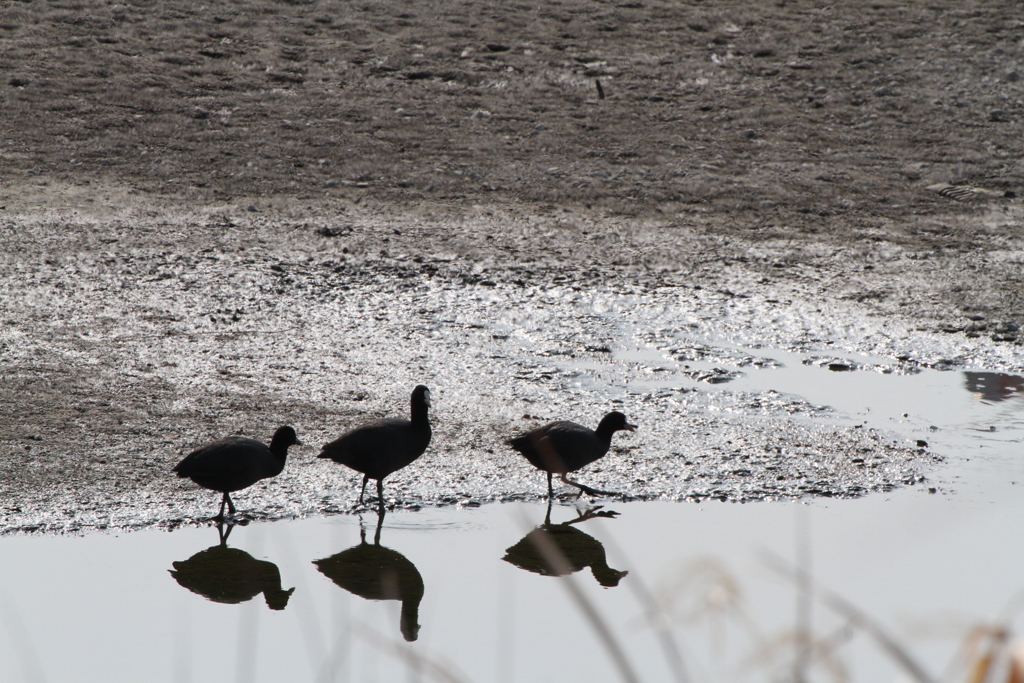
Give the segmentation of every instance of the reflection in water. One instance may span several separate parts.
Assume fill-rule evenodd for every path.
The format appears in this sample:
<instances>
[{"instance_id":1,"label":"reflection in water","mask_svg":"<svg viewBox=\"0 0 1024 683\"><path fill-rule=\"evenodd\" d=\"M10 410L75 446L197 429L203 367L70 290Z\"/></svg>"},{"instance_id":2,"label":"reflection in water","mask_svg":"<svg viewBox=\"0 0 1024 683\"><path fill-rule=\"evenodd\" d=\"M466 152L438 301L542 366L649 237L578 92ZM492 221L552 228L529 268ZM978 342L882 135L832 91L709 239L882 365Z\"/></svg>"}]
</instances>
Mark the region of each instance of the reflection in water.
<instances>
[{"instance_id":1,"label":"reflection in water","mask_svg":"<svg viewBox=\"0 0 1024 683\"><path fill-rule=\"evenodd\" d=\"M966 387L969 392L979 395L982 400L990 402L1000 402L1008 399L1019 398L1024 399L1024 377L1001 373L987 372L964 372Z\"/></svg>"},{"instance_id":2,"label":"reflection in water","mask_svg":"<svg viewBox=\"0 0 1024 683\"><path fill-rule=\"evenodd\" d=\"M226 534L222 525L218 525L220 543L196 554L184 561L174 562L170 573L180 585L215 602L230 604L236 604L247 601L263 592L268 607L275 610L283 610L295 589L282 590L280 571L274 563L256 559L244 551L236 548L229 548L226 544L233 526L229 524Z\"/></svg>"},{"instance_id":3,"label":"reflection in water","mask_svg":"<svg viewBox=\"0 0 1024 683\"><path fill-rule=\"evenodd\" d=\"M550 523L551 505L549 501L545 522L507 550L503 560L528 571L548 576L558 576L573 573L589 566L595 578L602 586L609 587L617 586L619 582L628 572L612 569L607 565L604 547L598 540L571 525L596 517L613 517L619 513L611 511L599 511L601 506L584 511L575 519L559 524Z\"/></svg>"},{"instance_id":4,"label":"reflection in water","mask_svg":"<svg viewBox=\"0 0 1024 683\"><path fill-rule=\"evenodd\" d=\"M314 561L319 571L345 590L368 600L401 600L400 630L407 642L417 640L420 627L418 623L418 608L424 592L424 585L420 574L414 564L398 552L380 545L380 535L385 512L380 508L373 544L367 544L365 530L360 523L360 544L325 559Z\"/></svg>"}]
</instances>

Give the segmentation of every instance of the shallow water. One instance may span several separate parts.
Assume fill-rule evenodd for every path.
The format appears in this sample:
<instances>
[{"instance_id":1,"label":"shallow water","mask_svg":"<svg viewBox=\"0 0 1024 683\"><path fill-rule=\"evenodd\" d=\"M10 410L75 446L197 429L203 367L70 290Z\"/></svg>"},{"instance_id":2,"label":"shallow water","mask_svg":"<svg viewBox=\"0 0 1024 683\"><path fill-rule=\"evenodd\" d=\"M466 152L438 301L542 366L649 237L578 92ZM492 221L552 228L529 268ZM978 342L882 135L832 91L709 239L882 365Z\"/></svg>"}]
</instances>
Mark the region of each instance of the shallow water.
<instances>
[{"instance_id":1,"label":"shallow water","mask_svg":"<svg viewBox=\"0 0 1024 683\"><path fill-rule=\"evenodd\" d=\"M559 503L550 514L580 563L600 566L575 572L570 579L613 636L609 646L563 580L536 573L544 563L521 542L546 516L541 503L513 503L389 512L374 548L375 513L235 526L226 543L233 551L225 554L212 527L75 537L11 536L0 538L0 659L11 681L93 681L303 680L332 681L441 680L505 681L616 680L687 681L794 679L802 668L805 680L836 680L837 671L856 681L913 680L914 670L902 665L869 632L875 627L893 639L927 679L936 680L955 662L956 653L980 627L1002 625L1019 632L1024 554L1016 521L1024 517L1020 458L1024 441L1024 382L1015 375L950 371L886 372L892 362L868 356L843 356L859 370L828 370L806 355L764 351L784 372L772 371L772 391L830 407L830 420L884 429L907 439L921 439L948 458L923 484L854 499L746 503L608 502L603 510L621 514L564 524L581 516L577 508ZM618 353L626 361L664 367L652 384L695 364L640 345ZM788 571L797 567L853 605L836 611L821 594L807 600ZM415 595L418 575L423 596L412 622L396 601L360 598L386 589ZM749 371L716 388L764 393L764 372ZM393 567L385 589L367 566ZM248 583L225 585L223 573L249 576ZM802 649L800 633L814 633L816 648ZM610 655L617 646L624 656L618 665Z\"/></svg>"}]
</instances>

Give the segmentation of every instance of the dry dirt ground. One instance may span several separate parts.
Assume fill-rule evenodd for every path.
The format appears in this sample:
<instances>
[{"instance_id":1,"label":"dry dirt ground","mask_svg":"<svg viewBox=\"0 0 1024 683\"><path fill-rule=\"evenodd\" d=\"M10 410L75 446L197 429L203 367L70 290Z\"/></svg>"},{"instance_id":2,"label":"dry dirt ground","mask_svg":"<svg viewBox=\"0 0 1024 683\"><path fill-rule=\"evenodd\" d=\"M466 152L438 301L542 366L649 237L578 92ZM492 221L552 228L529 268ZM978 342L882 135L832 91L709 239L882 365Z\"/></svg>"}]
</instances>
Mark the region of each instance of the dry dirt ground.
<instances>
[{"instance_id":1,"label":"dry dirt ground","mask_svg":"<svg viewBox=\"0 0 1024 683\"><path fill-rule=\"evenodd\" d=\"M1021 347L1024 311L1024 25L1018 0L964 1L642 1L436 2L297 0L27 1L0 4L0 313L3 317L1 503L13 520L28 498L40 509L64 481L87 489L98 476L115 499L117 487L144 487L166 475L166 454L125 476L104 455L82 463L99 438L109 451L128 438L137 452L185 440L170 417L161 422L146 408L166 387L142 384L113 408L100 380L62 362L19 355L17 346L66 313L99 272L119 280L202 277L198 266L226 255L284 270L315 253L334 268L356 259L365 272L393 273L396 252L426 266L437 261L464 284L546 281L609 289L662 286L726 288L726 272L740 267L765 289L860 303L878 312L973 342ZM195 413L212 434L241 426L206 408ZM44 443L53 460L25 466L34 439ZM99 494L59 500L72 517L76 505L102 505ZM981 188L969 194L937 193L939 183ZM228 324L241 310L202 311ZM88 343L89 325L79 321L74 333ZM92 318L101 345L106 318Z\"/></svg>"}]
</instances>

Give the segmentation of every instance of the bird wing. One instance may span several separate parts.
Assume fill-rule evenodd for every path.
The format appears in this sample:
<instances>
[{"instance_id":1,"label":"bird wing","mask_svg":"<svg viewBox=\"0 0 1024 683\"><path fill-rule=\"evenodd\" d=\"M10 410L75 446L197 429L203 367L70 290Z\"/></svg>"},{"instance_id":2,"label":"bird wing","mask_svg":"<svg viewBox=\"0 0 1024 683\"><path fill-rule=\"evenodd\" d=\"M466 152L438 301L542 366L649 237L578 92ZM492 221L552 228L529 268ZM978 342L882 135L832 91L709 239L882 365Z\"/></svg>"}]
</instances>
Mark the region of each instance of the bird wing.
<instances>
[{"instance_id":1,"label":"bird wing","mask_svg":"<svg viewBox=\"0 0 1024 683\"><path fill-rule=\"evenodd\" d=\"M233 486L243 484L237 488L244 488L254 483L265 476L267 460L274 458L266 445L256 440L244 437L226 437L194 451L184 458L174 469L178 476L190 478L201 485L219 490L203 482L218 481L231 481Z\"/></svg>"},{"instance_id":2,"label":"bird wing","mask_svg":"<svg viewBox=\"0 0 1024 683\"><path fill-rule=\"evenodd\" d=\"M574 471L596 460L605 454L607 447L602 445L601 441L593 430L579 424L567 421L562 421L551 424L546 431L545 438L551 445L555 452L559 454L568 471Z\"/></svg>"},{"instance_id":3,"label":"bird wing","mask_svg":"<svg viewBox=\"0 0 1024 683\"><path fill-rule=\"evenodd\" d=\"M546 471L560 473L573 471L601 457L605 452L595 432L584 426L570 421L558 421L537 428L510 441L511 445L522 454L536 467Z\"/></svg>"},{"instance_id":4,"label":"bird wing","mask_svg":"<svg viewBox=\"0 0 1024 683\"><path fill-rule=\"evenodd\" d=\"M413 462L426 450L430 440L430 432L416 429L409 420L390 418L363 425L348 432L334 441L324 445L319 457L331 459L376 479L381 478Z\"/></svg>"}]
</instances>

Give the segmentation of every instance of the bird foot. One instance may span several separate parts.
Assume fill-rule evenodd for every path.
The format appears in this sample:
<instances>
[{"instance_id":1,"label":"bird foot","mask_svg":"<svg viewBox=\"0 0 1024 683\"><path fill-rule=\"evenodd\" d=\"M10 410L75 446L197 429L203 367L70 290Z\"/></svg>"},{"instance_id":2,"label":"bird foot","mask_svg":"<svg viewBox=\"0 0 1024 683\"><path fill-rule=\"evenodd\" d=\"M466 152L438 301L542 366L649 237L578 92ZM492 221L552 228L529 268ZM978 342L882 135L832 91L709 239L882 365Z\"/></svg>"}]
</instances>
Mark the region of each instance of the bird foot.
<instances>
[{"instance_id":1,"label":"bird foot","mask_svg":"<svg viewBox=\"0 0 1024 683\"><path fill-rule=\"evenodd\" d=\"M623 495L619 492L616 492L600 490L587 487L581 487L581 493L586 493L591 496L596 497L617 497Z\"/></svg>"},{"instance_id":2,"label":"bird foot","mask_svg":"<svg viewBox=\"0 0 1024 683\"><path fill-rule=\"evenodd\" d=\"M240 526L247 526L253 519L253 518L244 513L229 513L229 514L214 516L209 520L219 525Z\"/></svg>"},{"instance_id":3,"label":"bird foot","mask_svg":"<svg viewBox=\"0 0 1024 683\"><path fill-rule=\"evenodd\" d=\"M604 505L599 505L583 509L577 508L578 518L567 523L572 524L599 517L606 518L616 518L621 513L611 510L603 510Z\"/></svg>"},{"instance_id":4,"label":"bird foot","mask_svg":"<svg viewBox=\"0 0 1024 683\"><path fill-rule=\"evenodd\" d=\"M366 500L356 503L352 508L352 512L362 512L374 510L378 510L386 506L386 502L376 498Z\"/></svg>"},{"instance_id":5,"label":"bird foot","mask_svg":"<svg viewBox=\"0 0 1024 683\"><path fill-rule=\"evenodd\" d=\"M606 491L595 489L563 477L562 480L565 483L578 488L580 492L577 496L578 499L584 493L594 497L598 497L602 496L607 497L614 497L622 495L617 492Z\"/></svg>"}]
</instances>

